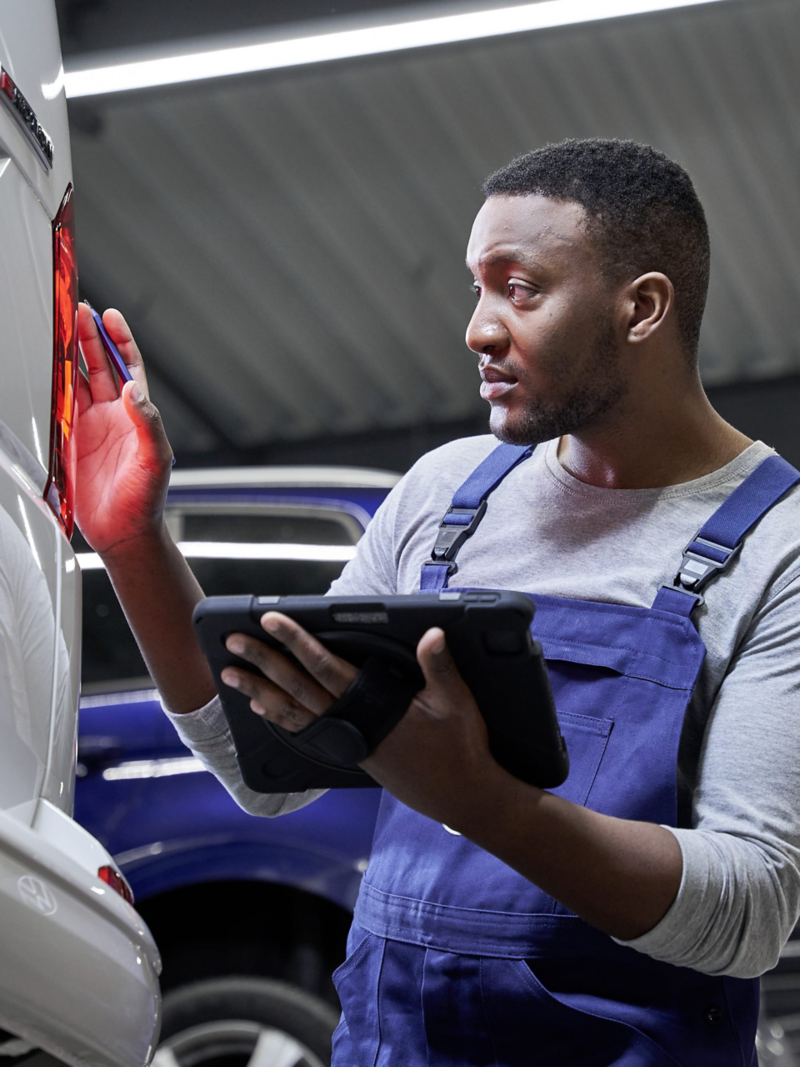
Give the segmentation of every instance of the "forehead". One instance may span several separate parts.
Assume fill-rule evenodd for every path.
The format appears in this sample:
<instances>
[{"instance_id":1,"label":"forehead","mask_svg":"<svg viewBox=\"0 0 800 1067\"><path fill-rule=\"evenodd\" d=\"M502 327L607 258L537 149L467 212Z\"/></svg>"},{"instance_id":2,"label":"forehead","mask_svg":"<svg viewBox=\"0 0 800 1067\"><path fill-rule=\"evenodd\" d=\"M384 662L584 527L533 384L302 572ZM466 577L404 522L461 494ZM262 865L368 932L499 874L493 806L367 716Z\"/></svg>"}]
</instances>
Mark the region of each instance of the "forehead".
<instances>
[{"instance_id":1,"label":"forehead","mask_svg":"<svg viewBox=\"0 0 800 1067\"><path fill-rule=\"evenodd\" d=\"M583 207L574 201L558 200L537 195L492 196L487 199L475 219L469 241L467 252L467 264L473 271L487 269L496 263L532 261L553 266L593 254L585 226L586 216Z\"/></svg>"}]
</instances>

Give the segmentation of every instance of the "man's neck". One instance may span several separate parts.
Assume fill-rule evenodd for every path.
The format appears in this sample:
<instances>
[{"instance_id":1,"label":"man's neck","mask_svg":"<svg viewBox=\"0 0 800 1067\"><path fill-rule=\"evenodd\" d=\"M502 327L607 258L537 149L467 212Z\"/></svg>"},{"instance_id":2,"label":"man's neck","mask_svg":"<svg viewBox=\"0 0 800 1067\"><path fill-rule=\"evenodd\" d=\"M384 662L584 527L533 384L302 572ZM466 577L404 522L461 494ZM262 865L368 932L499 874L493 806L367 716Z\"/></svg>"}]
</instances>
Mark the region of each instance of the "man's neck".
<instances>
[{"instance_id":1,"label":"man's neck","mask_svg":"<svg viewBox=\"0 0 800 1067\"><path fill-rule=\"evenodd\" d=\"M654 488L684 483L713 472L730 462L753 442L729 424L712 408L704 392L699 390L693 394L682 396L672 410L663 403L655 404L647 414L642 411L636 419L621 417L589 432L561 437L558 448L558 457L562 466L578 480L604 488L633 489Z\"/></svg>"}]
</instances>

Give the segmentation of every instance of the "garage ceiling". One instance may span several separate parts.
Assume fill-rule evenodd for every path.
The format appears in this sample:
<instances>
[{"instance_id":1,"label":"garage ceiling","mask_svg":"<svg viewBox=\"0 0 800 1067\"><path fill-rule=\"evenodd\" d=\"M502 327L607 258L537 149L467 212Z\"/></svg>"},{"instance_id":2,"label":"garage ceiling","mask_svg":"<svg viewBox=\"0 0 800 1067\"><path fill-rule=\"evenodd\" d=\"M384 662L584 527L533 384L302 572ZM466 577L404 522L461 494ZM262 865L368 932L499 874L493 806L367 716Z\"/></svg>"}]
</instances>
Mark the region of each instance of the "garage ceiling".
<instances>
[{"instance_id":1,"label":"garage ceiling","mask_svg":"<svg viewBox=\"0 0 800 1067\"><path fill-rule=\"evenodd\" d=\"M796 0L728 0L706 6L379 57L70 102L81 286L93 303L126 311L148 360L154 390L178 454L255 448L319 437L464 419L481 412L475 358L464 348L463 333L473 304L462 257L484 176L516 154L563 137L610 136L649 141L688 167L707 209L713 241L713 282L702 342L702 369L709 385L800 373L800 218L796 207L800 154L799 93L800 5ZM60 14L68 70L93 50L218 32L221 7L229 30L329 13L329 4L192 3L190 24L185 3L62 0ZM367 4L338 4L353 17Z\"/></svg>"}]
</instances>

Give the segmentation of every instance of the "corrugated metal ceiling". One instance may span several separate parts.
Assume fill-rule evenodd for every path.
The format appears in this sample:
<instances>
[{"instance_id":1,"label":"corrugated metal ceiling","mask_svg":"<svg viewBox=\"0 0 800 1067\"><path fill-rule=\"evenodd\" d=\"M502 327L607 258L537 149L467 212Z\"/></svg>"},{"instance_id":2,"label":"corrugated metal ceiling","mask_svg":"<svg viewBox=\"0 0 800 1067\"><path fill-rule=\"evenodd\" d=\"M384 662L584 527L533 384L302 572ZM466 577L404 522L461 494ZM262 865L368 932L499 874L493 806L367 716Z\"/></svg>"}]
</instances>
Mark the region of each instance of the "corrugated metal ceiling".
<instances>
[{"instance_id":1,"label":"corrugated metal ceiling","mask_svg":"<svg viewBox=\"0 0 800 1067\"><path fill-rule=\"evenodd\" d=\"M800 153L797 68L800 57L800 4L795 0L731 0L719 4L493 40L71 104L82 288L94 303L125 309L150 363L154 393L179 453L460 418L482 410L474 359L462 339L472 304L462 258L485 174L522 151L563 137L616 136L651 142L684 164L693 176L710 218L714 254L712 288L702 342L703 376L711 383L800 372L800 219L796 208Z\"/></svg>"}]
</instances>

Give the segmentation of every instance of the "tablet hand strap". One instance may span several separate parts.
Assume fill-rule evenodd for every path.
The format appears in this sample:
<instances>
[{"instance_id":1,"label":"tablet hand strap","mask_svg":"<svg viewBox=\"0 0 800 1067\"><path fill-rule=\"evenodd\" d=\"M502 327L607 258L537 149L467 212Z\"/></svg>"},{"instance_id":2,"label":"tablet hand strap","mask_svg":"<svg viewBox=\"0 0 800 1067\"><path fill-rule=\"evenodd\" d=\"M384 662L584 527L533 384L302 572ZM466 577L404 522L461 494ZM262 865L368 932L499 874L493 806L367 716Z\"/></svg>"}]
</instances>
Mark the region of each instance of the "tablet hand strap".
<instances>
[{"instance_id":1,"label":"tablet hand strap","mask_svg":"<svg viewBox=\"0 0 800 1067\"><path fill-rule=\"evenodd\" d=\"M352 768L369 756L405 714L414 696L425 685L421 672L408 670L375 656L368 659L355 679L341 697L314 723L295 734L282 733L284 740L307 758L328 767Z\"/></svg>"}]
</instances>

